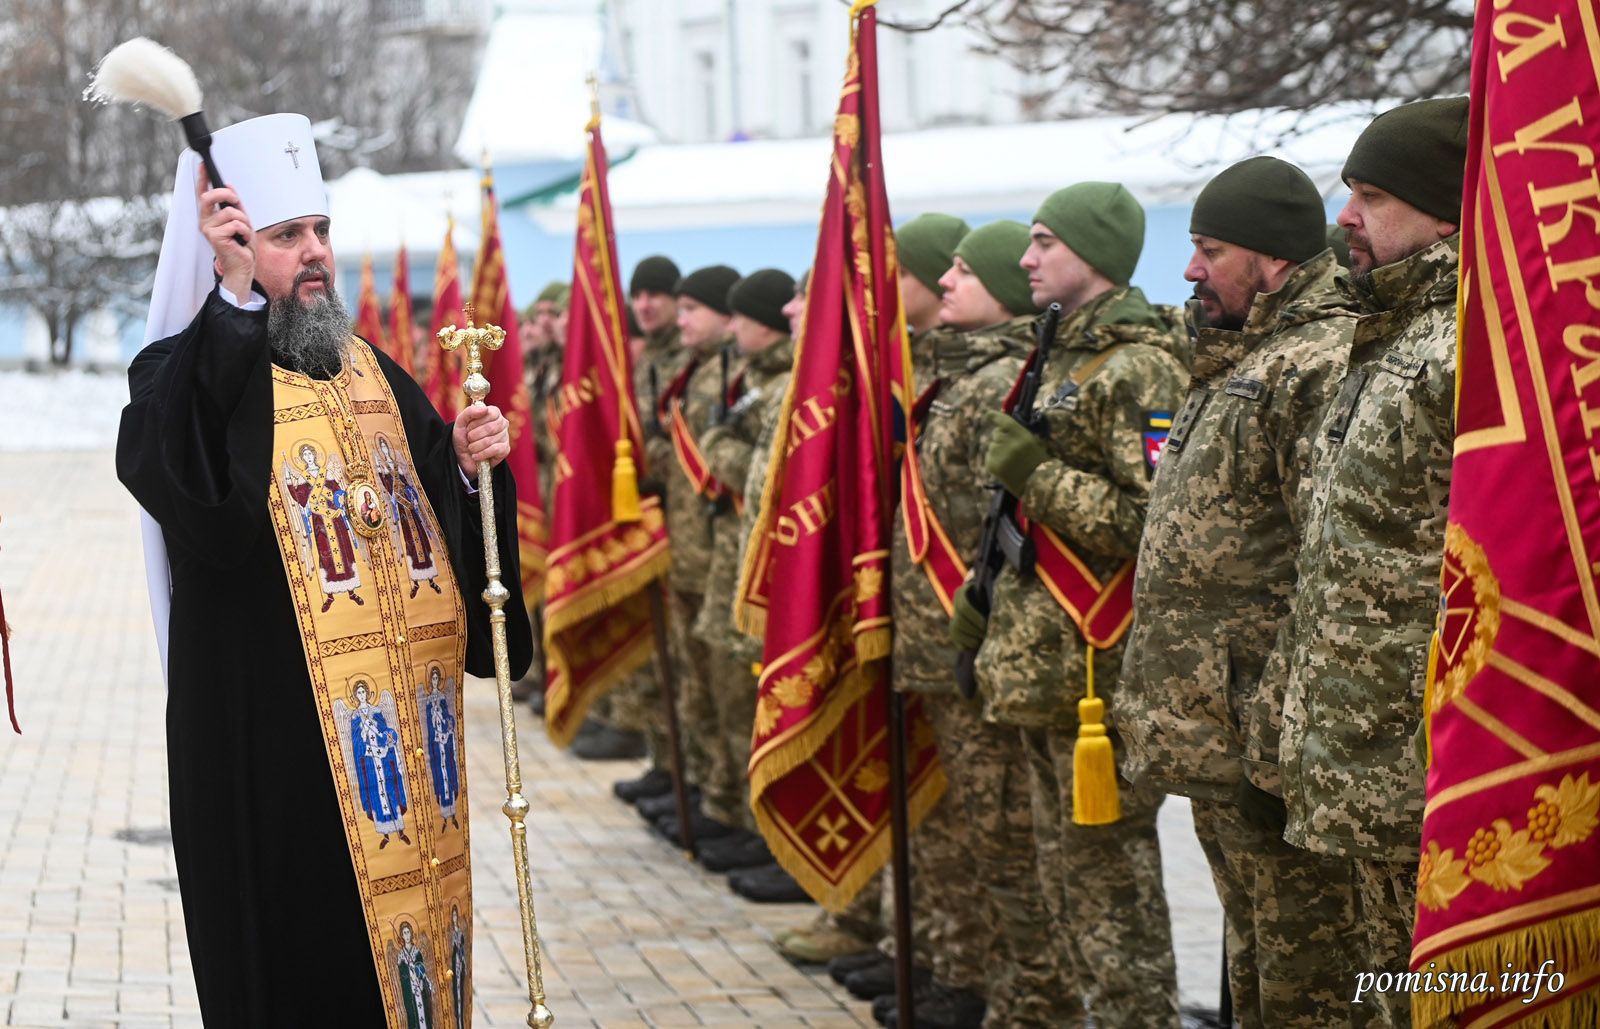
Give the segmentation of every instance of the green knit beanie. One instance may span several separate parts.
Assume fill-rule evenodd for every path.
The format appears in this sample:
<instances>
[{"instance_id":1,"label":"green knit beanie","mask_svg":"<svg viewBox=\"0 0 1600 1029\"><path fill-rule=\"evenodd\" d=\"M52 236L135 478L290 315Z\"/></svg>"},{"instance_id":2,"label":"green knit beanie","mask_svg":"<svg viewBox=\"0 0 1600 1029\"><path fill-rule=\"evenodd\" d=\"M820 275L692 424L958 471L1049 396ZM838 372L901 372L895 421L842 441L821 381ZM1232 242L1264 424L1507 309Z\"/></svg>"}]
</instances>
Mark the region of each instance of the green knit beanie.
<instances>
[{"instance_id":1,"label":"green knit beanie","mask_svg":"<svg viewBox=\"0 0 1600 1029\"><path fill-rule=\"evenodd\" d=\"M1468 133L1469 101L1464 97L1419 101L1394 108L1378 116L1359 136L1340 174L1346 183L1353 178L1368 183L1396 196L1418 210L1443 221L1459 224L1462 214L1462 195Z\"/></svg>"},{"instance_id":2,"label":"green knit beanie","mask_svg":"<svg viewBox=\"0 0 1600 1029\"><path fill-rule=\"evenodd\" d=\"M967 234L955 249L954 255L966 263L992 297L1014 315L1034 313L1039 310L1032 301L1027 271L1020 267L1019 262L1030 243L1030 228L1016 221L1000 220L980 227Z\"/></svg>"},{"instance_id":3,"label":"green knit beanie","mask_svg":"<svg viewBox=\"0 0 1600 1029\"><path fill-rule=\"evenodd\" d=\"M678 296L687 296L725 315L731 313L728 304L729 289L741 278L736 270L726 265L713 265L696 270L678 280L673 293Z\"/></svg>"},{"instance_id":4,"label":"green knit beanie","mask_svg":"<svg viewBox=\"0 0 1600 1029\"><path fill-rule=\"evenodd\" d=\"M568 285L558 279L547 284L540 292L536 298L536 302L546 302L559 301L568 290Z\"/></svg>"},{"instance_id":5,"label":"green knit beanie","mask_svg":"<svg viewBox=\"0 0 1600 1029\"><path fill-rule=\"evenodd\" d=\"M971 230L964 220L950 215L930 212L917 216L895 231L896 248L901 267L936 294L942 296L944 291L937 282L951 266L956 247Z\"/></svg>"},{"instance_id":6,"label":"green knit beanie","mask_svg":"<svg viewBox=\"0 0 1600 1029\"><path fill-rule=\"evenodd\" d=\"M1315 256L1327 247L1325 213L1320 193L1309 177L1295 165L1270 156L1258 156L1236 163L1217 175L1202 189L1191 212L1190 233L1223 241L1273 257L1301 263Z\"/></svg>"},{"instance_id":7,"label":"green knit beanie","mask_svg":"<svg viewBox=\"0 0 1600 1029\"><path fill-rule=\"evenodd\" d=\"M779 269L761 269L737 281L728 291L727 304L731 311L752 319L776 331L789 334L790 324L782 309L795 296L795 282L791 276Z\"/></svg>"},{"instance_id":8,"label":"green knit beanie","mask_svg":"<svg viewBox=\"0 0 1600 1029\"><path fill-rule=\"evenodd\" d=\"M630 280L629 289L629 297L635 296L642 292L671 294L681 276L678 266L669 258L659 255L654 255L642 259L635 267Z\"/></svg>"},{"instance_id":9,"label":"green knit beanie","mask_svg":"<svg viewBox=\"0 0 1600 1029\"><path fill-rule=\"evenodd\" d=\"M1122 185L1108 182L1083 182L1059 190L1047 197L1034 216L1034 222L1043 224L1080 257L1117 286L1127 286L1142 251L1145 232L1144 209Z\"/></svg>"}]
</instances>

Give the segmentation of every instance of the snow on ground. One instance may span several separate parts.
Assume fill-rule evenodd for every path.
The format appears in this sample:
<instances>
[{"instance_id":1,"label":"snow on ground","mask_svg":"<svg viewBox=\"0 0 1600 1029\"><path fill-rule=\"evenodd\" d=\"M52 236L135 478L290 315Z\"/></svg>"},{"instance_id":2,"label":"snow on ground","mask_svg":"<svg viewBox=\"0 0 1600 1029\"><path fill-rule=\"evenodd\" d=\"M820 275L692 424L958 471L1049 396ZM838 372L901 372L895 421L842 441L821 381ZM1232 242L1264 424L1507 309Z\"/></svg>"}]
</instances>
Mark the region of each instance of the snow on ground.
<instances>
[{"instance_id":1,"label":"snow on ground","mask_svg":"<svg viewBox=\"0 0 1600 1029\"><path fill-rule=\"evenodd\" d=\"M75 369L57 372L0 371L0 451L41 450L83 450L109 448L115 444L121 409L127 402L127 377L122 370L95 373Z\"/></svg>"}]
</instances>

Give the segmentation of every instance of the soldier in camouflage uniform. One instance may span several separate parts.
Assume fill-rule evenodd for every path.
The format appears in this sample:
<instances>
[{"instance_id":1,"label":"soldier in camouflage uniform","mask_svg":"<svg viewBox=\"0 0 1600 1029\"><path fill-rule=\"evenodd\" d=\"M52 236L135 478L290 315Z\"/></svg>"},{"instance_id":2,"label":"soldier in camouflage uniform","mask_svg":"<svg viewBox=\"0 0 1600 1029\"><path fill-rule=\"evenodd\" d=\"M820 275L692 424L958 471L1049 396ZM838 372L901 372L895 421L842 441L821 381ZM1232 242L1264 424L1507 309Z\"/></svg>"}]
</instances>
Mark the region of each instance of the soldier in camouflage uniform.
<instances>
[{"instance_id":1,"label":"soldier in camouflage uniform","mask_svg":"<svg viewBox=\"0 0 1600 1029\"><path fill-rule=\"evenodd\" d=\"M634 269L629 285L629 307L645 333L645 347L633 362L634 394L645 443L640 467L646 470L640 481L641 492L661 492L672 455L670 445L651 408L652 383L658 388L670 381L687 356L678 343L674 289L681 275L671 259L657 255L643 258ZM640 757L640 750L649 755L652 768L664 769L669 760L657 668L649 661L598 701L590 717L611 732L574 741L573 752L581 758Z\"/></svg>"},{"instance_id":2,"label":"soldier in camouflage uniform","mask_svg":"<svg viewBox=\"0 0 1600 1029\"><path fill-rule=\"evenodd\" d=\"M793 359L793 345L782 309L794 293L794 279L777 269L762 269L738 281L729 292L730 329L746 362L729 391L739 393L721 418L701 435L701 448L713 477L742 492L743 516L718 520L704 599L694 630L711 651L718 725L714 740L715 783L706 786L730 795L742 829L702 858L732 871L729 883L735 887L754 876L756 899L802 899L805 893L773 861L754 825L746 773L757 697L757 678L752 666L761 660L760 643L735 629L733 612L746 538L758 513L772 439L777 427Z\"/></svg>"},{"instance_id":3,"label":"soldier in camouflage uniform","mask_svg":"<svg viewBox=\"0 0 1600 1029\"><path fill-rule=\"evenodd\" d=\"M1081 183L1052 194L1038 210L1024 262L1035 303L1060 302L1065 312L1039 394L1047 435L1037 437L1008 415L990 412L994 433L985 456L985 469L1018 499L1027 516L1054 530L1102 582L1135 556L1156 455L1146 441L1156 414L1173 411L1182 395L1184 372L1170 353L1169 328L1138 290L1127 285L1143 245L1144 211L1121 185ZM987 722L1019 728L1027 751L1041 882L1071 974L1088 990L1090 1011L1100 1026L1151 1028L1178 1025L1177 984L1155 821L1162 795L1121 782L1121 820L1110 825L1084 826L1073 823L1073 749L1090 660L1078 630L1035 574L1026 578L1008 566L998 576L987 623L961 589L950 626L953 642L978 652L976 672ZM1108 705L1107 728L1117 747L1115 688L1120 646L1093 654L1097 693Z\"/></svg>"},{"instance_id":4,"label":"soldier in camouflage uniform","mask_svg":"<svg viewBox=\"0 0 1600 1029\"><path fill-rule=\"evenodd\" d=\"M958 987L987 996L986 1026L1057 1027L1081 1021L1082 1001L1063 973L1039 881L1025 755L1016 729L984 722L977 702L960 697L953 675L957 654L949 643L946 610L925 570L911 560L904 517L894 521L892 588L896 623L893 664L897 688L920 694L935 731L949 786L939 808L944 824L931 834L932 815L918 828L933 853L919 869L914 890L931 895L950 925L930 934L934 988L915 1001L918 1025L956 1025L974 1005L937 987ZM916 442L930 515L940 523L962 561L976 552L988 498L982 461L991 431L984 415L1000 407L1031 348L1035 309L1026 275L1018 263L1029 242L1027 227L1015 222L994 222L964 236L940 282L940 317L947 330L935 338L926 379L917 381L927 407ZM907 248L897 233L901 256Z\"/></svg>"},{"instance_id":5,"label":"soldier in camouflage uniform","mask_svg":"<svg viewBox=\"0 0 1600 1029\"><path fill-rule=\"evenodd\" d=\"M1363 969L1402 972L1410 961L1425 775L1409 743L1421 714L1427 653L1437 607L1453 453L1458 227L1467 140L1468 103L1465 97L1409 104L1382 114L1361 134L1342 172L1353 194L1337 220L1348 231L1353 285L1361 311L1341 388L1314 439L1314 491L1308 508L1281 730L1281 767L1289 844L1354 862L1358 951ZM1372 994L1382 1025L1410 1025L1408 995ZM1269 727L1260 750L1271 760Z\"/></svg>"},{"instance_id":6,"label":"soldier in camouflage uniform","mask_svg":"<svg viewBox=\"0 0 1600 1029\"><path fill-rule=\"evenodd\" d=\"M1339 288L1338 263L1327 248L1322 196L1304 171L1273 157L1255 157L1226 169L1201 190L1189 225L1195 251L1184 277L1195 284L1189 312L1194 359L1189 395L1175 417L1152 488L1135 578L1135 612L1118 690L1117 719L1127 746L1125 773L1139 785L1192 798L1194 823L1226 914L1229 977L1236 1018L1245 1029L1344 1026L1350 1021L1346 942L1353 918L1349 864L1285 844L1276 765L1244 762L1245 728L1250 713L1281 710L1283 676L1268 672L1268 659L1287 624L1294 591L1294 561L1304 523L1311 436L1342 372L1356 315Z\"/></svg>"}]
</instances>

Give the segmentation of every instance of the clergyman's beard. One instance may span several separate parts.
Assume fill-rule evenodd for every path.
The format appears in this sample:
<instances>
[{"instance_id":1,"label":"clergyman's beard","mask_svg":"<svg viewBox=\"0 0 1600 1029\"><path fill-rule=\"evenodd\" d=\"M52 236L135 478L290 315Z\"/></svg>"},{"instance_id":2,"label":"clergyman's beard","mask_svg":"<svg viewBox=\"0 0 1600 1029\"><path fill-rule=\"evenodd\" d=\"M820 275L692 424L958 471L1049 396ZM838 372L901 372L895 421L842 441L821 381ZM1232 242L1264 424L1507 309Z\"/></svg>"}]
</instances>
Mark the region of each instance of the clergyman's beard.
<instances>
[{"instance_id":1,"label":"clergyman's beard","mask_svg":"<svg viewBox=\"0 0 1600 1029\"><path fill-rule=\"evenodd\" d=\"M325 266L315 265L303 270L295 279L289 296L269 303L267 332L275 364L319 378L330 378L340 370L351 339L351 320ZM299 302L298 291L301 283L319 277L323 278L323 289L314 292L309 303Z\"/></svg>"}]
</instances>

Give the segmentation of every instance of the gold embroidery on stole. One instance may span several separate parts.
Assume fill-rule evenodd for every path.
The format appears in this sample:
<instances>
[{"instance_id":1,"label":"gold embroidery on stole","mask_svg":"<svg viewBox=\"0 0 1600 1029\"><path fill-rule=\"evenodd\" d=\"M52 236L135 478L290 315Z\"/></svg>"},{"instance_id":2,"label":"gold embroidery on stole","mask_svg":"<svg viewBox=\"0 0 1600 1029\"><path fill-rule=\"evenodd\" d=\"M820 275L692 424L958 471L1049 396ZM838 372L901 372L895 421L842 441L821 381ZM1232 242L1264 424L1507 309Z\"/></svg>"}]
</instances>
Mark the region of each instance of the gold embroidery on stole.
<instances>
[{"instance_id":1,"label":"gold embroidery on stole","mask_svg":"<svg viewBox=\"0 0 1600 1029\"><path fill-rule=\"evenodd\" d=\"M470 1026L471 895L462 708L466 618L439 523L424 493L394 398L368 347L356 341L347 368L331 381L319 381L274 367L274 451L268 500L296 612L390 1029Z\"/></svg>"}]
</instances>

